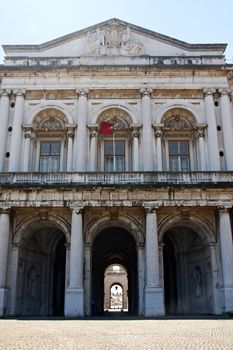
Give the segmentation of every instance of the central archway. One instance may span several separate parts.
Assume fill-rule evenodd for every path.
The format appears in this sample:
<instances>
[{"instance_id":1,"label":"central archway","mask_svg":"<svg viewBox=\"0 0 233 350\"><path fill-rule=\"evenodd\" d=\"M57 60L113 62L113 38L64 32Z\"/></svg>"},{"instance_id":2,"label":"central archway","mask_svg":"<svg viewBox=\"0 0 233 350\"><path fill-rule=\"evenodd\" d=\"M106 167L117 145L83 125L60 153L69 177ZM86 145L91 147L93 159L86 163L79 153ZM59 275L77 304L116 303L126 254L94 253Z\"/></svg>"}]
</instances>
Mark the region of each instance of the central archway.
<instances>
[{"instance_id":1,"label":"central archway","mask_svg":"<svg viewBox=\"0 0 233 350\"><path fill-rule=\"evenodd\" d=\"M129 232L122 228L116 227L110 227L100 232L95 239L93 244L92 267L92 314L102 314L104 311L104 278L105 270L112 265L121 265L126 270L128 278L128 310L130 314L137 314L138 310L138 289L137 266L137 254L136 243L133 237Z\"/></svg>"}]
</instances>

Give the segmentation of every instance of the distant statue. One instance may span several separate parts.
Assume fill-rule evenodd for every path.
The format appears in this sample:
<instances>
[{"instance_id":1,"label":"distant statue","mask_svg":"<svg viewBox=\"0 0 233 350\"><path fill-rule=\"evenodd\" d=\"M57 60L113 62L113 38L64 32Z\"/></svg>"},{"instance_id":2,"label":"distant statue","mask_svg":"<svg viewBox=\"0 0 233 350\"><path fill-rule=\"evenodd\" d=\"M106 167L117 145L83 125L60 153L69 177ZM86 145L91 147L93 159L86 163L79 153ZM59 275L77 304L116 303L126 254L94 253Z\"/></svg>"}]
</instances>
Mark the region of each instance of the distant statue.
<instances>
[{"instance_id":1,"label":"distant statue","mask_svg":"<svg viewBox=\"0 0 233 350\"><path fill-rule=\"evenodd\" d=\"M31 297L36 297L37 283L37 275L36 270L34 266L32 266L29 271L27 281L27 295Z\"/></svg>"},{"instance_id":2,"label":"distant statue","mask_svg":"<svg viewBox=\"0 0 233 350\"><path fill-rule=\"evenodd\" d=\"M195 266L193 269L193 271L192 275L193 279L194 293L196 297L200 297L202 294L202 275L201 270L199 266Z\"/></svg>"}]
</instances>

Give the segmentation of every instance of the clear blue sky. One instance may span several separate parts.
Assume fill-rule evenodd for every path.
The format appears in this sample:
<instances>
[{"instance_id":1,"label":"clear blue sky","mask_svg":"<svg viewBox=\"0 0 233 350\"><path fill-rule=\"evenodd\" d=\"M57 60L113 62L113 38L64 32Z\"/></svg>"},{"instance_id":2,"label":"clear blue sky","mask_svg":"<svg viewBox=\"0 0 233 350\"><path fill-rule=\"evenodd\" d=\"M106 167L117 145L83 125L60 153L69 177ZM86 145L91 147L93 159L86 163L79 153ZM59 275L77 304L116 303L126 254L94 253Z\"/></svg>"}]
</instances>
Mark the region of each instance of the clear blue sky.
<instances>
[{"instance_id":1,"label":"clear blue sky","mask_svg":"<svg viewBox=\"0 0 233 350\"><path fill-rule=\"evenodd\" d=\"M143 0L47 0L42 0L38 1L30 0L0 0L0 44L38 44L98 23L109 19L115 17L123 20L178 39L192 43L228 43L228 47L226 52L226 56L229 60L233 58L233 0ZM0 63L2 63L4 54L0 49Z\"/></svg>"}]
</instances>

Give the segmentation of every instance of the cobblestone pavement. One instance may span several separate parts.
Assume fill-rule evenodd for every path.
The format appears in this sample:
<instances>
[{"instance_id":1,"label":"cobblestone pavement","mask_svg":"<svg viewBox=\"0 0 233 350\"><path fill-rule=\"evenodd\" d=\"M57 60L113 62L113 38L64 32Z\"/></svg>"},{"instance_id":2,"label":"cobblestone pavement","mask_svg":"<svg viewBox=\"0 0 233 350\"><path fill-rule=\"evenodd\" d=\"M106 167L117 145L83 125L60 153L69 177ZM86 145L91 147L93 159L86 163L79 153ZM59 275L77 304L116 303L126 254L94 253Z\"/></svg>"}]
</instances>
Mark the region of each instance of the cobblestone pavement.
<instances>
[{"instance_id":1,"label":"cobblestone pavement","mask_svg":"<svg viewBox=\"0 0 233 350\"><path fill-rule=\"evenodd\" d=\"M0 349L3 350L41 350L45 349L62 350L113 350L117 349L128 350L141 350L170 349L174 350L187 349L233 349L233 320L227 319L163 319L145 320L137 319L105 320L99 319L71 320L0 320Z\"/></svg>"}]
</instances>

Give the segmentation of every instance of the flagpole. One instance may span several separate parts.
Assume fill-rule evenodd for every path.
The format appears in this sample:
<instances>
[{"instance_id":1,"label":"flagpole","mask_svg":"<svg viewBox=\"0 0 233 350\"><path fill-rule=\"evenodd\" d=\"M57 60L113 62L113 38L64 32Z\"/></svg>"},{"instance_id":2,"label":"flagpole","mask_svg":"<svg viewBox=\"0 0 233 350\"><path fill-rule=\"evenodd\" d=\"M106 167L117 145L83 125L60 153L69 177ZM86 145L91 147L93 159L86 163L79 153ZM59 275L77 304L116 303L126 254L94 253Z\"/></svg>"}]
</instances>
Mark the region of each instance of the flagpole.
<instances>
[{"instance_id":1,"label":"flagpole","mask_svg":"<svg viewBox=\"0 0 233 350\"><path fill-rule=\"evenodd\" d=\"M114 132L114 128L112 129L113 133L113 167L114 173L116 170L116 166L115 151L115 139Z\"/></svg>"}]
</instances>

